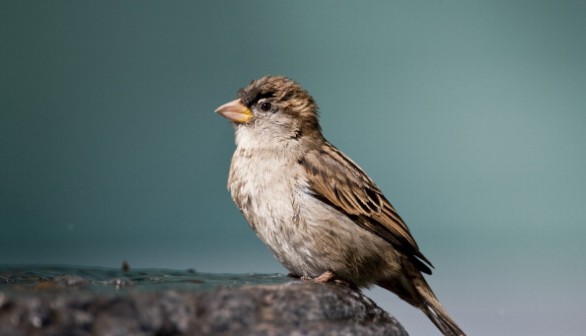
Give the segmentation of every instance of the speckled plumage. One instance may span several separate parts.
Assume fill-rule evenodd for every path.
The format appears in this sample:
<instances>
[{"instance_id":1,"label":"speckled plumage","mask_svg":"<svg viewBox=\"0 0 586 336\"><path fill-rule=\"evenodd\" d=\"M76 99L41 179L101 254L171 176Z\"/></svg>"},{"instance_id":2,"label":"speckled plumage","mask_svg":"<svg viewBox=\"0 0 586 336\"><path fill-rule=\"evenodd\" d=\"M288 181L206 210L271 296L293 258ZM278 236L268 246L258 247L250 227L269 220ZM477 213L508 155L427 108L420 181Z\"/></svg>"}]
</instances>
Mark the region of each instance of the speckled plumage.
<instances>
[{"instance_id":1,"label":"speckled plumage","mask_svg":"<svg viewBox=\"0 0 586 336\"><path fill-rule=\"evenodd\" d=\"M431 274L431 264L420 251L407 226L371 179L352 161L323 138L318 120L317 107L312 97L297 83L284 77L268 76L252 82L238 93L239 99L222 106L216 111L234 122L235 126L236 149L232 159L228 183L232 197L252 228L278 259L292 274L306 278L317 278L324 274L331 274L337 279L362 287L377 284L395 293L408 302L423 310L445 335L464 335L438 302L420 272Z\"/></svg>"}]
</instances>

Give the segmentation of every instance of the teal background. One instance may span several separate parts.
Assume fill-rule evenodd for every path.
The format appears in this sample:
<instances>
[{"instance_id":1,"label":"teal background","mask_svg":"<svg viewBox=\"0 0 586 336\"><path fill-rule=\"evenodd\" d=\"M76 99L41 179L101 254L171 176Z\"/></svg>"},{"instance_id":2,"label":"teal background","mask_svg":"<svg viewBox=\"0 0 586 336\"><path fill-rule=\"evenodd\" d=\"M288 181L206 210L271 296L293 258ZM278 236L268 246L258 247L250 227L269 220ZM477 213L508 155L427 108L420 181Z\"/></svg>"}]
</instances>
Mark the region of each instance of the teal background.
<instances>
[{"instance_id":1,"label":"teal background","mask_svg":"<svg viewBox=\"0 0 586 336\"><path fill-rule=\"evenodd\" d=\"M134 267L194 268L206 272L285 272L251 231L231 201L225 185L233 144L233 127L212 111L252 79L268 74L285 74L305 85L320 105L325 136L366 170L401 213L436 270L429 281L448 310L470 335L582 335L586 327L585 212L586 184L586 1L374 1L370 2L176 1L1 1L0 10L0 264L64 264L118 267L124 259ZM412 335L438 335L423 314L378 288L369 293L381 306L396 315Z\"/></svg>"}]
</instances>

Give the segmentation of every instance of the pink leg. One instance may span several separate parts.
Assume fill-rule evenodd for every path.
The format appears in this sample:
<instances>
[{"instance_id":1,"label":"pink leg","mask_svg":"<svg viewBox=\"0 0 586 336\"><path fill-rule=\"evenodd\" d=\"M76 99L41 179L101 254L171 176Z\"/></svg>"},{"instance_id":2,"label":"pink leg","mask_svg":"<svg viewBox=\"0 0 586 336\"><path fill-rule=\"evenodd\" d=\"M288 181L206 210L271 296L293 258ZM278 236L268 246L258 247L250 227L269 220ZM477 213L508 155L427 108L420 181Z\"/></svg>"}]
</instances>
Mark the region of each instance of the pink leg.
<instances>
[{"instance_id":1,"label":"pink leg","mask_svg":"<svg viewBox=\"0 0 586 336\"><path fill-rule=\"evenodd\" d=\"M358 288L354 283L341 279L337 278L336 274L330 271L326 271L319 276L315 278L313 278L306 276L301 276L300 279L306 281L312 281L318 283L323 284L331 282L336 283L334 284L344 285L357 290Z\"/></svg>"},{"instance_id":2,"label":"pink leg","mask_svg":"<svg viewBox=\"0 0 586 336\"><path fill-rule=\"evenodd\" d=\"M334 273L330 271L327 271L325 272L319 276L313 279L312 280L317 283L321 283L322 284L327 283L331 281L336 277Z\"/></svg>"}]
</instances>

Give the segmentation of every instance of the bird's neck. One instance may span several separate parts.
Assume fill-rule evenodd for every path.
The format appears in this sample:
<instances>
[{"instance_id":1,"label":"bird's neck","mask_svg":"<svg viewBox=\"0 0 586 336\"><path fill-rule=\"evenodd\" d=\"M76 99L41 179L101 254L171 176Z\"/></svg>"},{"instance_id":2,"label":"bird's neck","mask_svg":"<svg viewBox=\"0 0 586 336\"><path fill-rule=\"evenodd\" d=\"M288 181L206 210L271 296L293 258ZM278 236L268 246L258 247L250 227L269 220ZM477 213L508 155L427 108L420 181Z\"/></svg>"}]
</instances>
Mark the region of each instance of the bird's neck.
<instances>
[{"instance_id":1,"label":"bird's neck","mask_svg":"<svg viewBox=\"0 0 586 336\"><path fill-rule=\"evenodd\" d=\"M248 151L256 151L285 152L295 152L300 155L305 151L315 147L319 147L325 140L319 131L310 133L295 129L288 132L272 132L269 130L246 127L236 127L235 134L235 141L238 149Z\"/></svg>"}]
</instances>

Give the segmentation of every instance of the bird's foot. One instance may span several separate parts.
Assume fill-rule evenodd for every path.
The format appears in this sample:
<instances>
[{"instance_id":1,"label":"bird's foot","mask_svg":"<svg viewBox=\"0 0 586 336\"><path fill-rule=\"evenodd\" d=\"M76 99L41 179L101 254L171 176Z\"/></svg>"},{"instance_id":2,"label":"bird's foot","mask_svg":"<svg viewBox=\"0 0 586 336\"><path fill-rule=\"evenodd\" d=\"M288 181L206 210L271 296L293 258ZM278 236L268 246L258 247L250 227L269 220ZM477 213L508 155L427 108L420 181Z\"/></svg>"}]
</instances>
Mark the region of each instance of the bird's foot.
<instances>
[{"instance_id":1,"label":"bird's foot","mask_svg":"<svg viewBox=\"0 0 586 336\"><path fill-rule=\"evenodd\" d=\"M335 281L336 275L332 272L330 271L326 271L319 276L315 278L311 279L313 281L317 283L323 284L326 283L333 281Z\"/></svg>"},{"instance_id":2,"label":"bird's foot","mask_svg":"<svg viewBox=\"0 0 586 336\"><path fill-rule=\"evenodd\" d=\"M312 278L308 276L300 276L301 280L308 281L312 281L317 283L324 284L330 282L341 285L344 285L354 289L357 289L357 287L354 283L338 278L335 273L334 273L330 271L326 271L319 276L314 278Z\"/></svg>"}]
</instances>

